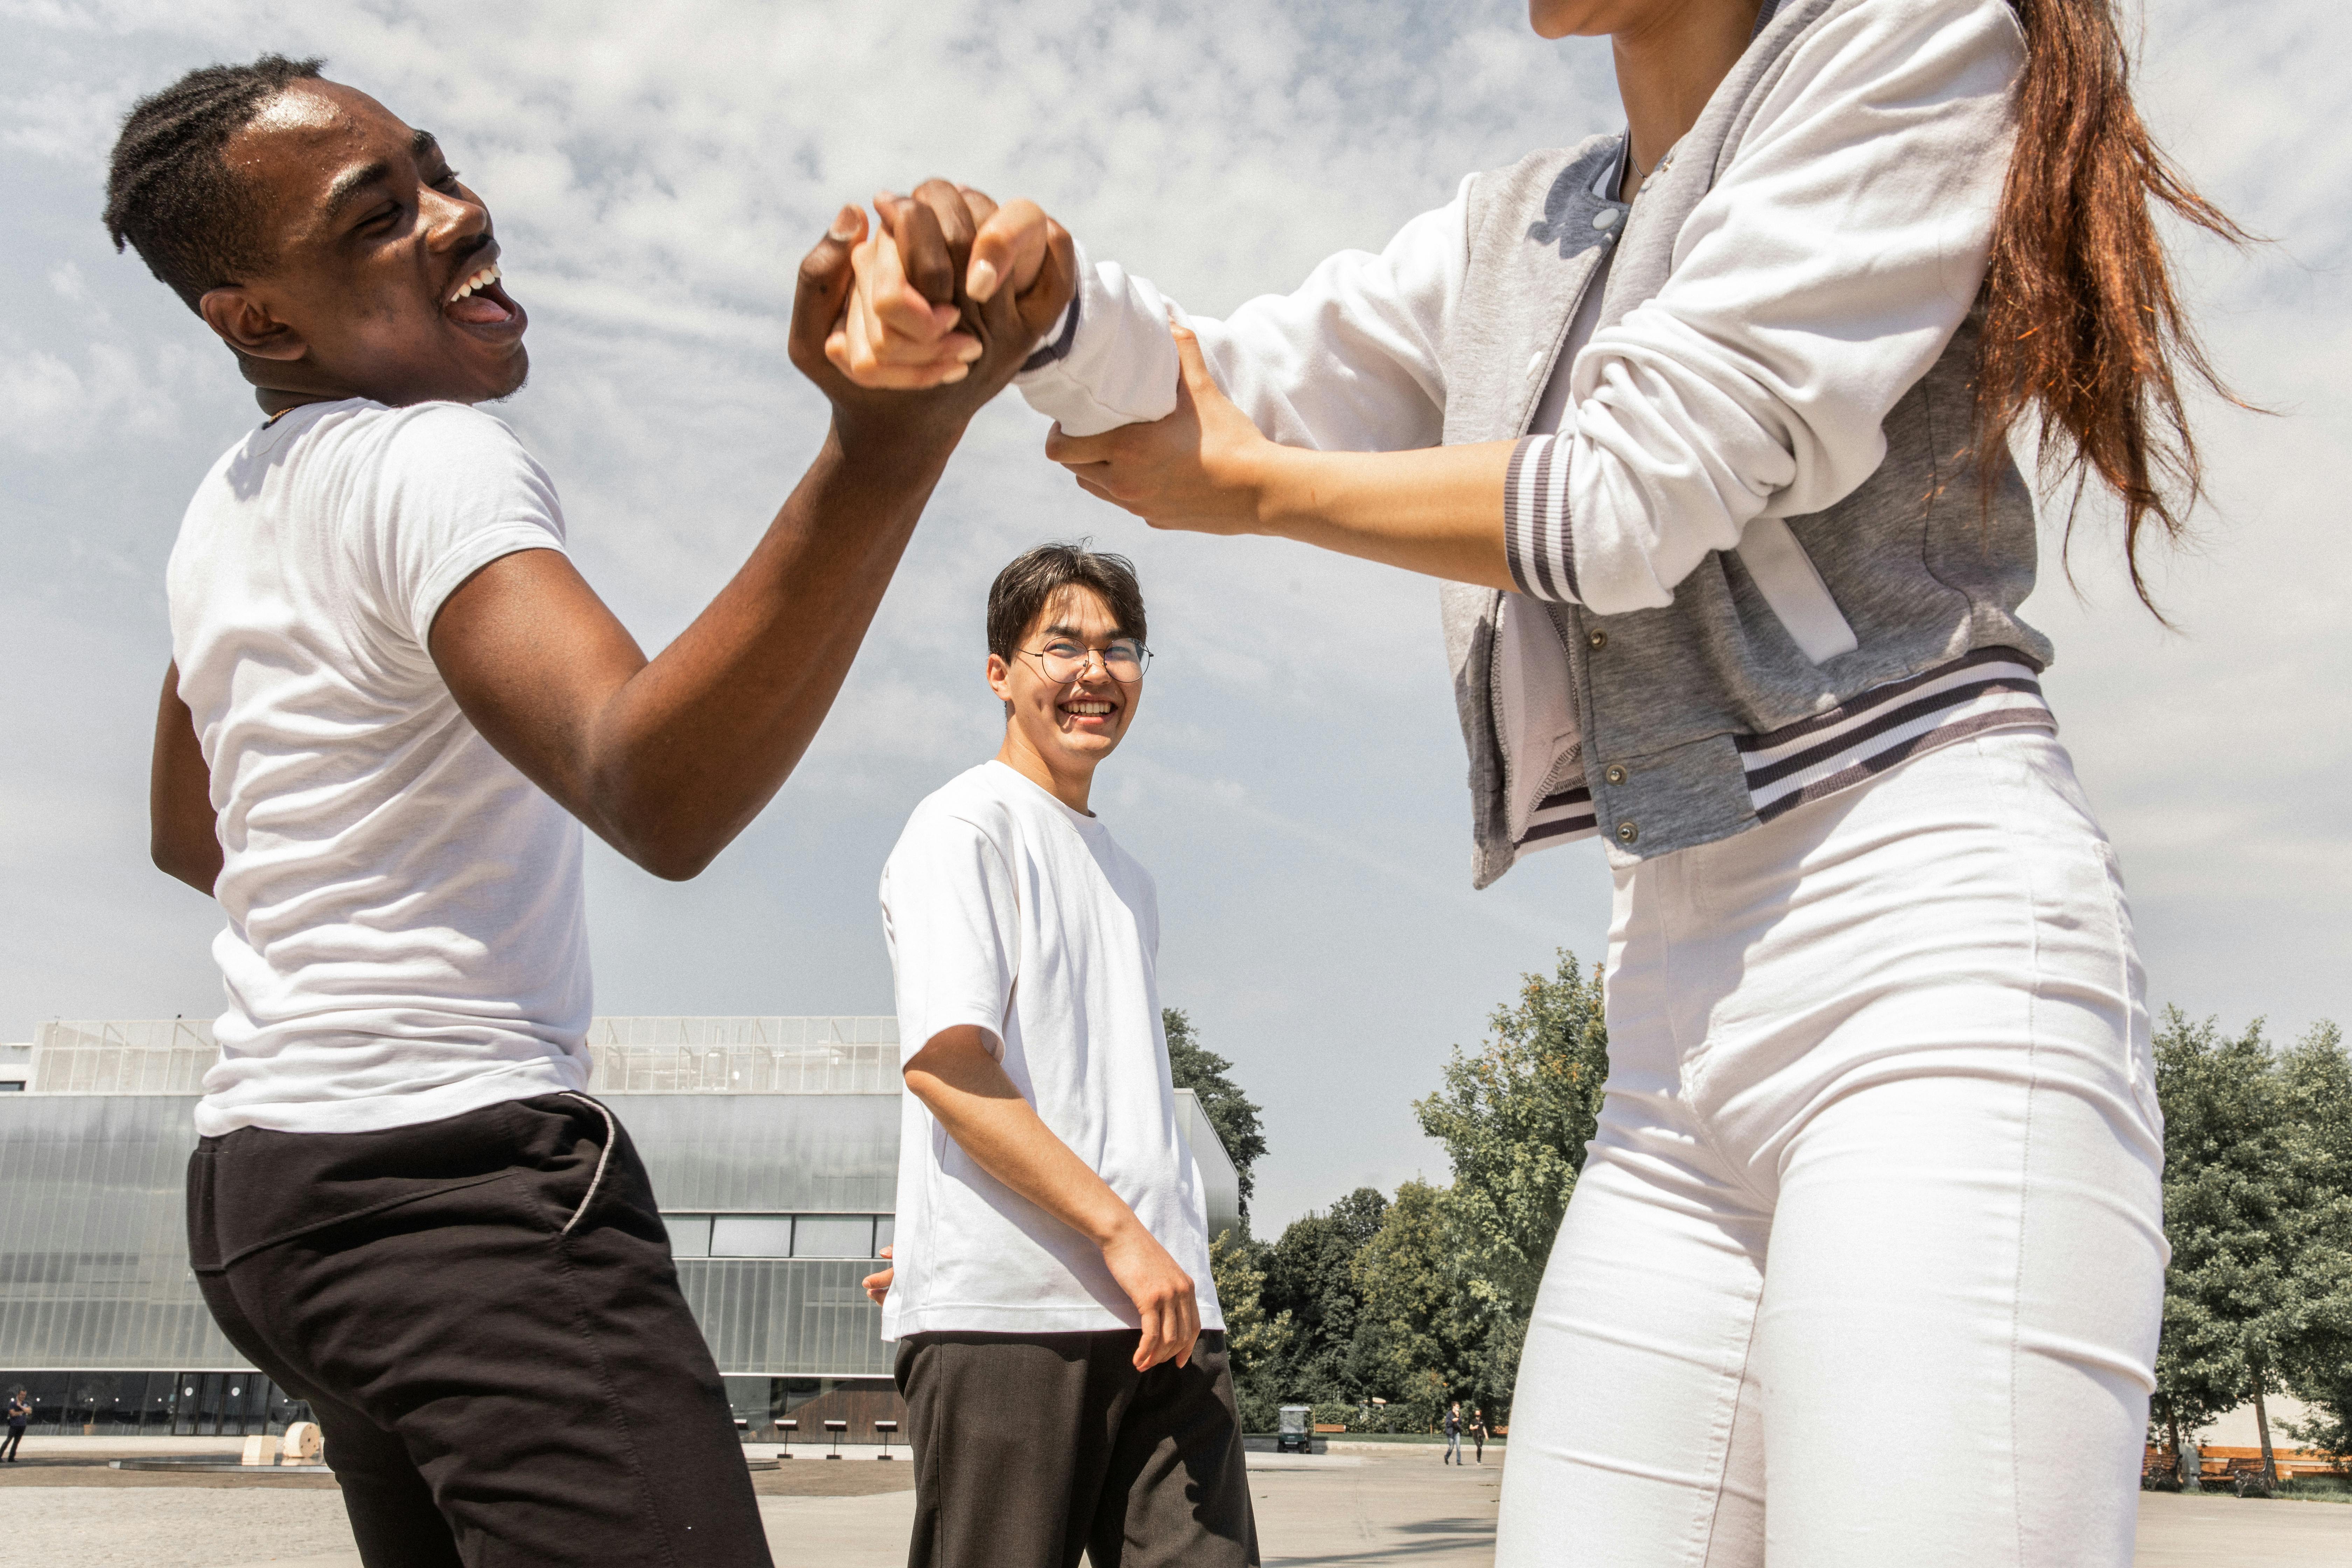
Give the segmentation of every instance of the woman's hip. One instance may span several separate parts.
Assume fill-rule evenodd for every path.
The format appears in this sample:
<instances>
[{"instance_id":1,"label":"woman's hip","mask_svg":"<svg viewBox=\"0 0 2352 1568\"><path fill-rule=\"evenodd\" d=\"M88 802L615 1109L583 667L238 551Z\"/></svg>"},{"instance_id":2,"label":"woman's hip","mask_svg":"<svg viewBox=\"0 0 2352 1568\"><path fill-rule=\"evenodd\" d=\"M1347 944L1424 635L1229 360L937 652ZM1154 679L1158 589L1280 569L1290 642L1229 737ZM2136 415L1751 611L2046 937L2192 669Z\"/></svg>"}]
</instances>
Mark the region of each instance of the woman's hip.
<instances>
[{"instance_id":1,"label":"woman's hip","mask_svg":"<svg viewBox=\"0 0 2352 1568\"><path fill-rule=\"evenodd\" d=\"M2046 731L1997 731L1912 761L1869 785L1810 805L1736 837L1644 862L1617 876L1607 977L1613 1085L1670 1092L1738 1163L1769 1157L1793 1127L1831 1101L1877 1083L1948 1074L2085 1095L2116 1120L2123 1134L2153 1154L2159 1129L2140 968L2116 858L2086 805L2063 749Z\"/></svg>"}]
</instances>

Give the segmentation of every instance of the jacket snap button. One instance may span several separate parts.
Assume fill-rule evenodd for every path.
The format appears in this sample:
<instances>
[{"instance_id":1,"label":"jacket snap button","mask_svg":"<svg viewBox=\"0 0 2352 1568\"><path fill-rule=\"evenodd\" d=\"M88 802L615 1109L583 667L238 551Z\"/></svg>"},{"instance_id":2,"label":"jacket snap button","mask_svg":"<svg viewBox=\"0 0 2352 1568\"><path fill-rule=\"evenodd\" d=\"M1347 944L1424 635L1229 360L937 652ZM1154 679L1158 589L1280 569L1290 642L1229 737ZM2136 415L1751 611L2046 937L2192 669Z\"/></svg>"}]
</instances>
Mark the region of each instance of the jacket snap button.
<instances>
[{"instance_id":1,"label":"jacket snap button","mask_svg":"<svg viewBox=\"0 0 2352 1568\"><path fill-rule=\"evenodd\" d=\"M1628 775L1627 768L1621 764L1612 764L1604 769L1604 777L1607 783L1613 785L1621 785L1626 782Z\"/></svg>"},{"instance_id":2,"label":"jacket snap button","mask_svg":"<svg viewBox=\"0 0 2352 1568\"><path fill-rule=\"evenodd\" d=\"M1639 835L1638 825L1630 819L1617 825L1616 833L1619 839L1624 844L1631 845L1637 841Z\"/></svg>"},{"instance_id":3,"label":"jacket snap button","mask_svg":"<svg viewBox=\"0 0 2352 1568\"><path fill-rule=\"evenodd\" d=\"M1598 230L1606 231L1612 228L1619 220L1619 213L1614 207L1604 207L1594 214L1591 220L1592 226Z\"/></svg>"},{"instance_id":4,"label":"jacket snap button","mask_svg":"<svg viewBox=\"0 0 2352 1568\"><path fill-rule=\"evenodd\" d=\"M1594 629L1590 631L1587 637L1588 647L1595 651L1605 647L1609 637L1604 630Z\"/></svg>"}]
</instances>

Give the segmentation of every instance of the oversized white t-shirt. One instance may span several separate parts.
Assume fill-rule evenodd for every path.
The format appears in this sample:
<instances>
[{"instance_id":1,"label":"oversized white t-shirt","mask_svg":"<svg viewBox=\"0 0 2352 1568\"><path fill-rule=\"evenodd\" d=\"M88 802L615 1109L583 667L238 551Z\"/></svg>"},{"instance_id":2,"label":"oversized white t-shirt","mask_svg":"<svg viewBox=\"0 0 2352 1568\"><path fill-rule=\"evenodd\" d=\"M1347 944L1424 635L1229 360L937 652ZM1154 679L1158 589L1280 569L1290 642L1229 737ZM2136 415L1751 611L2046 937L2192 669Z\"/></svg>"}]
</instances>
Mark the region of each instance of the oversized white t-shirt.
<instances>
[{"instance_id":1,"label":"oversized white t-shirt","mask_svg":"<svg viewBox=\"0 0 2352 1568\"><path fill-rule=\"evenodd\" d=\"M195 1125L206 1136L249 1125L296 1132L366 1131L433 1121L503 1100L584 1087L591 994L579 823L493 750L458 709L426 649L428 629L446 596L484 564L519 550L563 548L564 530L552 482L500 419L458 404L387 406L359 399L299 407L256 431L219 459L191 501L168 567L168 596L179 685L203 746L226 860L215 892L228 920L214 944L227 998Z\"/></svg>"},{"instance_id":2,"label":"oversized white t-shirt","mask_svg":"<svg viewBox=\"0 0 2352 1568\"><path fill-rule=\"evenodd\" d=\"M1011 1080L1048 1127L1105 1181L1194 1280L1203 1328L1223 1328L1211 1278L1202 1180L1179 1133L1155 977L1159 927L1154 882L1097 818L1073 810L1012 768L992 760L957 777L919 805L884 868L880 896L894 965L902 1052L909 1058L944 1029L969 1025L984 1031ZM892 1288L884 1305L882 1338L950 1331L1034 1334L1137 1328L1139 1316L1090 1240L993 1179L958 1147L916 1095L904 1096Z\"/></svg>"}]
</instances>

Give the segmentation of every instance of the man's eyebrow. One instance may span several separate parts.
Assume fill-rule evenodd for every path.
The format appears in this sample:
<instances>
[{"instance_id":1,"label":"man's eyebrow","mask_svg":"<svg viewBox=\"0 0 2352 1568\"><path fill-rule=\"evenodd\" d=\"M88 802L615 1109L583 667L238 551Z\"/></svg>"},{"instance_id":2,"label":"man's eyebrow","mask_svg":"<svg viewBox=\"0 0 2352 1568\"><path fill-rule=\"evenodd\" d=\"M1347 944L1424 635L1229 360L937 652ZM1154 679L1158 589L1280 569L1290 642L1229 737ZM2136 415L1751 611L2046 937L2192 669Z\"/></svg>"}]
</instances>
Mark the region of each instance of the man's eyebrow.
<instances>
[{"instance_id":1,"label":"man's eyebrow","mask_svg":"<svg viewBox=\"0 0 2352 1568\"><path fill-rule=\"evenodd\" d=\"M1051 625L1041 629L1039 636L1084 641L1086 635L1083 628L1066 625ZM1114 627L1108 635L1107 640L1132 640L1132 635L1121 627Z\"/></svg>"},{"instance_id":2,"label":"man's eyebrow","mask_svg":"<svg viewBox=\"0 0 2352 1568\"><path fill-rule=\"evenodd\" d=\"M338 176L330 188L324 205L324 216L331 221L368 188L390 179L392 172L388 163L382 160L375 160Z\"/></svg>"},{"instance_id":3,"label":"man's eyebrow","mask_svg":"<svg viewBox=\"0 0 2352 1568\"><path fill-rule=\"evenodd\" d=\"M379 159L345 173L335 180L327 195L324 209L327 218L331 220L369 187L391 178L392 169L385 161ZM410 153L420 163L439 152L437 139L428 131L419 130L413 132L410 141Z\"/></svg>"}]
</instances>

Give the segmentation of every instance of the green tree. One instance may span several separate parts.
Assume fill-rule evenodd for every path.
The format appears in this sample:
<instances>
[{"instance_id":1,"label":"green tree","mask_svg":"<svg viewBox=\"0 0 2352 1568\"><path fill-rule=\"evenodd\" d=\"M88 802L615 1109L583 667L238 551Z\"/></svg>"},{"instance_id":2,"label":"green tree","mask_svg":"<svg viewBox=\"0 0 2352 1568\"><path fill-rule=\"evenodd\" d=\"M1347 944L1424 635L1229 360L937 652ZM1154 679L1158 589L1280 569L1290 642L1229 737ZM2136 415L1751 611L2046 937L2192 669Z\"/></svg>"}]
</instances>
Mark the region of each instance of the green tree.
<instances>
[{"instance_id":1,"label":"green tree","mask_svg":"<svg viewBox=\"0 0 2352 1568\"><path fill-rule=\"evenodd\" d=\"M1462 1328L1448 1191L1417 1180L1402 1184L1377 1229L1353 1258L1352 1274L1361 1309L1359 1364L1371 1393L1406 1405L1413 1425L1427 1429L1442 1416L1444 1401L1460 1382L1458 1343Z\"/></svg>"},{"instance_id":2,"label":"green tree","mask_svg":"<svg viewBox=\"0 0 2352 1568\"><path fill-rule=\"evenodd\" d=\"M1263 1302L1265 1248L1244 1234L1223 1231L1211 1246L1212 1276L1224 1321L1228 1361L1244 1432L1275 1431L1280 1396L1276 1384L1293 1330L1286 1311L1269 1318Z\"/></svg>"},{"instance_id":3,"label":"green tree","mask_svg":"<svg viewBox=\"0 0 2352 1568\"><path fill-rule=\"evenodd\" d=\"M2312 1028L2282 1058L2282 1071L2297 1135L2305 1147L2314 1192L2305 1205L2306 1239L2300 1262L2306 1309L2302 1340L2285 1355L2284 1383L2312 1410L2308 1420L2287 1427L2299 1441L2336 1455L2352 1455L2352 1062L2337 1026L2324 1021Z\"/></svg>"},{"instance_id":4,"label":"green tree","mask_svg":"<svg viewBox=\"0 0 2352 1568\"><path fill-rule=\"evenodd\" d=\"M1498 1009L1490 1019L1494 1036L1475 1054L1455 1048L1444 1071L1444 1088L1414 1106L1423 1131L1446 1145L1454 1180L1446 1207L1453 1240L1454 1273L1462 1317L1457 1342L1478 1347L1474 1382L1481 1402L1498 1415L1507 1410L1525 1330L1552 1245L1596 1126L1609 1063L1600 970L1581 971L1573 953L1560 950L1553 974L1527 973L1517 1005Z\"/></svg>"},{"instance_id":5,"label":"green tree","mask_svg":"<svg viewBox=\"0 0 2352 1568\"><path fill-rule=\"evenodd\" d=\"M2223 1036L2214 1019L2195 1023L2168 1007L2154 1041L2158 1090L2166 1119L2165 1212L2173 1255L2168 1272L2154 1412L2172 1440L2250 1397L2255 1405L2266 1473L2276 1479L2265 1396L2284 1390L2285 1375L2305 1366L2343 1319L2342 1194L2330 1187L2329 1156L2305 1122L2304 1097L2255 1021L2239 1037Z\"/></svg>"},{"instance_id":6,"label":"green tree","mask_svg":"<svg viewBox=\"0 0 2352 1568\"><path fill-rule=\"evenodd\" d=\"M1247 1098L1230 1076L1233 1062L1202 1047L1185 1010L1165 1007L1162 1016L1174 1086L1194 1090L1204 1114L1220 1137L1237 1171L1241 1210L1245 1223L1254 1187L1253 1166L1267 1149L1260 1121L1261 1108Z\"/></svg>"},{"instance_id":7,"label":"green tree","mask_svg":"<svg viewBox=\"0 0 2352 1568\"><path fill-rule=\"evenodd\" d=\"M1367 1360L1370 1347L1361 1341L1364 1322L1353 1267L1357 1255L1379 1230L1389 1203L1378 1190L1362 1186L1332 1205L1329 1210L1294 1221L1265 1254L1263 1298L1266 1311L1289 1317L1293 1329L1276 1372L1280 1400L1307 1403L1349 1402L1384 1393Z\"/></svg>"}]
</instances>

